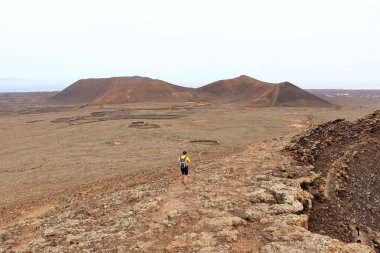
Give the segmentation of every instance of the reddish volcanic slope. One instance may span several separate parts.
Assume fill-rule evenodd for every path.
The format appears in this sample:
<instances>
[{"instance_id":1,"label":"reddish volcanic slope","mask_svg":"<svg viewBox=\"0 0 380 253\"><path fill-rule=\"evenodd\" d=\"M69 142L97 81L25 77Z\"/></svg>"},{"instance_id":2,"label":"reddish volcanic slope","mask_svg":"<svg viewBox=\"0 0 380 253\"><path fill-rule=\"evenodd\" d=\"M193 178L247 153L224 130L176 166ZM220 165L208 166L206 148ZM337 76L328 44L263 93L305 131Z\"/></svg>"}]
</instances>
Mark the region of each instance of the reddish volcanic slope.
<instances>
[{"instance_id":1,"label":"reddish volcanic slope","mask_svg":"<svg viewBox=\"0 0 380 253\"><path fill-rule=\"evenodd\" d=\"M321 107L331 107L333 105L326 101L301 89L294 85L288 82L285 82L277 84L263 82L250 77L242 75L242 76L236 78L218 81L202 87L198 89L200 98L211 102L222 103L235 103L244 104L252 106L290 106Z\"/></svg>"},{"instance_id":2,"label":"reddish volcanic slope","mask_svg":"<svg viewBox=\"0 0 380 253\"><path fill-rule=\"evenodd\" d=\"M136 76L132 77L120 77L91 79L83 79L76 82L65 89L55 96L51 98L51 102L61 104L84 104L88 103L95 104L118 104L132 102L172 102L189 101L192 97L192 89L181 87L159 80L143 77Z\"/></svg>"},{"instance_id":3,"label":"reddish volcanic slope","mask_svg":"<svg viewBox=\"0 0 380 253\"><path fill-rule=\"evenodd\" d=\"M333 105L324 100L301 89L292 84L287 82L276 84L263 82L244 75L239 77L231 79L218 81L204 86L197 89L192 89L178 86L159 80L136 76L132 77L121 77L94 79L84 79L76 82L52 98L51 102L58 104L119 104L131 102L179 102L198 101L216 103L227 103L240 104L248 106L288 106L311 107L332 107Z\"/></svg>"},{"instance_id":4,"label":"reddish volcanic slope","mask_svg":"<svg viewBox=\"0 0 380 253\"><path fill-rule=\"evenodd\" d=\"M247 76L242 76L232 79L230 79L217 81L202 87L198 89L199 97L206 100L221 103L240 103L248 101L256 101L261 100L262 95L268 93L276 87L274 84L262 82ZM261 105L270 105L268 101L261 101Z\"/></svg>"},{"instance_id":5,"label":"reddish volcanic slope","mask_svg":"<svg viewBox=\"0 0 380 253\"><path fill-rule=\"evenodd\" d=\"M290 106L311 107L336 107L336 105L330 103L317 96L310 93L288 82L284 82L279 84L278 91L275 105L282 106Z\"/></svg>"}]
</instances>

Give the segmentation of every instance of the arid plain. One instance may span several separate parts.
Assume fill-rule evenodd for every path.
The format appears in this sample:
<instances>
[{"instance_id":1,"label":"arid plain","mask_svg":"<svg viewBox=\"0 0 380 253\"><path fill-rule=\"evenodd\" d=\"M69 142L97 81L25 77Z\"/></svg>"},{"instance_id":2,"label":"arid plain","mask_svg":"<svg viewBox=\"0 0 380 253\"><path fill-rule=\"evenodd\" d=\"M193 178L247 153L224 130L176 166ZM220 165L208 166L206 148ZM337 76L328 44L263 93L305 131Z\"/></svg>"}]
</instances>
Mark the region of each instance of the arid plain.
<instances>
[{"instance_id":1,"label":"arid plain","mask_svg":"<svg viewBox=\"0 0 380 253\"><path fill-rule=\"evenodd\" d=\"M1 164L0 195L0 208L32 202L79 187L91 184L99 180L104 180L143 170L164 170L175 165L181 150L188 150L195 166L201 158L222 156L227 153L236 151L250 144L283 136L289 134L293 135L309 125L339 118L355 119L374 111L371 107L359 107L347 109L271 107L257 108L243 108L235 106L192 103L133 103L124 105L110 105L98 107L73 108L60 112L4 115L0 119L1 146L0 150ZM143 121L146 126L133 125L133 121Z\"/></svg>"},{"instance_id":2,"label":"arid plain","mask_svg":"<svg viewBox=\"0 0 380 253\"><path fill-rule=\"evenodd\" d=\"M343 252L372 252L367 246L355 243L347 244L357 237L338 238L337 234L350 229L344 228L333 233L317 229L316 233L309 233L306 215L310 215L311 196L300 188L303 183L310 184L315 178L310 166L299 165L281 152L296 134L306 134L310 127L336 119L356 120L372 113L380 107L379 97L376 92L369 96L342 97L334 96L333 102L343 106L326 108L304 107L249 107L237 104L218 104L195 102L172 103L162 102L147 102L103 105L59 106L43 103L56 93L0 95L1 103L0 131L2 144L0 148L0 243L0 251L11 252L96 252L100 250L116 252L187 252L191 249L195 252L272 252L283 247L279 252L297 252L300 247L306 252L334 252L339 249ZM177 160L183 150L187 150L192 161L188 187L179 184ZM360 234L360 238L379 238L377 234L368 236ZM300 238L301 244L294 240L294 236ZM365 245L373 245L367 240Z\"/></svg>"}]
</instances>

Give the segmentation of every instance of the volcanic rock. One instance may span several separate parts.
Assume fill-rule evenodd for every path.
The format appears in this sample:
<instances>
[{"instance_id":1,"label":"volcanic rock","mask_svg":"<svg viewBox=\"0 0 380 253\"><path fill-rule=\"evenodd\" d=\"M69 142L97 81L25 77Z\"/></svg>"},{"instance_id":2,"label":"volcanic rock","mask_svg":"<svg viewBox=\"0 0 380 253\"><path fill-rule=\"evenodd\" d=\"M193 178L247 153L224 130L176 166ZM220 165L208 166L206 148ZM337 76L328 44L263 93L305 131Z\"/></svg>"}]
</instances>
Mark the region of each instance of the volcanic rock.
<instances>
[{"instance_id":1,"label":"volcanic rock","mask_svg":"<svg viewBox=\"0 0 380 253\"><path fill-rule=\"evenodd\" d=\"M380 173L380 110L379 110L361 119L351 122L341 119L318 125L300 136L294 138L293 145L289 145L287 149L297 161L306 165L309 164L313 165L312 170L320 175L318 179L307 187L308 191L314 195L313 210L310 216L309 227L311 231L322 233L346 242L366 241L375 240L380 236L380 203L379 199L380 193L380 185L378 181ZM366 239L356 239L365 235ZM353 229L351 223L355 224Z\"/></svg>"}]
</instances>

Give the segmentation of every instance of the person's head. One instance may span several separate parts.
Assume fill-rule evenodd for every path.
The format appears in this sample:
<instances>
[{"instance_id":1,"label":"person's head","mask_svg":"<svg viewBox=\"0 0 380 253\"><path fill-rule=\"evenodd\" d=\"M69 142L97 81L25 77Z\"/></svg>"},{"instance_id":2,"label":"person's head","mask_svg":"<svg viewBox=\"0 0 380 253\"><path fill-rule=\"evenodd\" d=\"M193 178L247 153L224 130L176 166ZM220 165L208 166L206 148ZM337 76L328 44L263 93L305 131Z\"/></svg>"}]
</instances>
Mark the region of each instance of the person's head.
<instances>
[{"instance_id":1,"label":"person's head","mask_svg":"<svg viewBox=\"0 0 380 253\"><path fill-rule=\"evenodd\" d=\"M185 151L183 151L183 155L186 155L188 153Z\"/></svg>"}]
</instances>

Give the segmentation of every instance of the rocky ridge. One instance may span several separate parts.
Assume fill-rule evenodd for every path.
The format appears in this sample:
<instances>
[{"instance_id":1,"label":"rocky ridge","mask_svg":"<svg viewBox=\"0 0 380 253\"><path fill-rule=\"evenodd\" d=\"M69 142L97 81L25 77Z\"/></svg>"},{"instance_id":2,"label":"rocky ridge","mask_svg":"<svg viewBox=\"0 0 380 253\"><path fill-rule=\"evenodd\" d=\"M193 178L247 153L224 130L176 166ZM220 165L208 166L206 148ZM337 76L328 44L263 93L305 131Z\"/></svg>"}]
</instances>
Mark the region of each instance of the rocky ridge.
<instances>
[{"instance_id":1,"label":"rocky ridge","mask_svg":"<svg viewBox=\"0 0 380 253\"><path fill-rule=\"evenodd\" d=\"M346 242L360 242L368 244L379 244L375 241L380 238L380 231L379 227L380 221L380 186L378 180L380 173L380 109L371 114L354 122L339 119L319 125L295 137L287 149L300 164L305 166L309 165L315 173L321 176L311 184L305 186L304 188L315 196L313 201L314 211L310 216L310 230L336 238Z\"/></svg>"}]
</instances>

